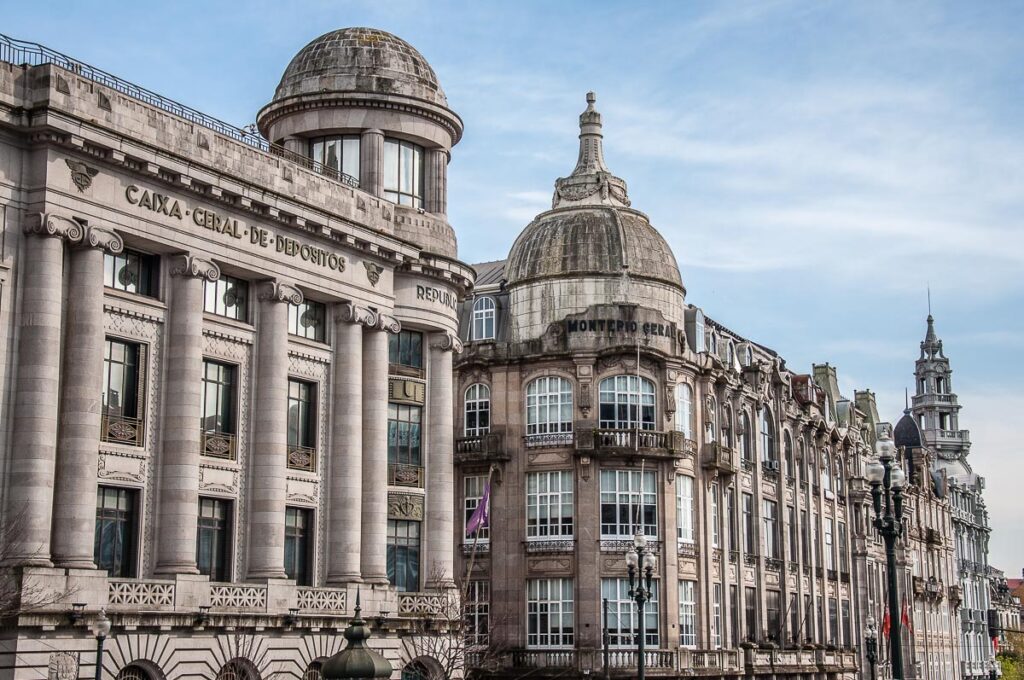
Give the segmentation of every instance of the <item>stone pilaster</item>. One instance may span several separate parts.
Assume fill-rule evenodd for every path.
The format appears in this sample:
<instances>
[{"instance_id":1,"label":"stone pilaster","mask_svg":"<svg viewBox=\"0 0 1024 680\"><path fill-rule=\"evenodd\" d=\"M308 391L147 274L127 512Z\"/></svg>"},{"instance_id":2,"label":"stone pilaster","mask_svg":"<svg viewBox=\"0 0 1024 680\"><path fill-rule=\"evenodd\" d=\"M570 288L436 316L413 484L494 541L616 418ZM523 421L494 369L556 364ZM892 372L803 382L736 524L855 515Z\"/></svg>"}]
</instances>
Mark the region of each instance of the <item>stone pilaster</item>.
<instances>
[{"instance_id":1,"label":"stone pilaster","mask_svg":"<svg viewBox=\"0 0 1024 680\"><path fill-rule=\"evenodd\" d=\"M450 333L431 334L429 342L427 425L426 538L426 560L424 566L428 588L450 586L454 584L454 477L453 454L454 450L453 371L453 353L462 351L462 342Z\"/></svg>"},{"instance_id":2,"label":"stone pilaster","mask_svg":"<svg viewBox=\"0 0 1024 680\"><path fill-rule=\"evenodd\" d=\"M9 562L18 565L50 566L50 539L55 468L61 343L63 240L80 241L86 228L76 221L54 215L41 213L30 217L25 229L24 262L28 263L23 274L17 373L13 414L12 456L8 479L9 496L5 524L9 533Z\"/></svg>"},{"instance_id":3,"label":"stone pilaster","mask_svg":"<svg viewBox=\"0 0 1024 680\"><path fill-rule=\"evenodd\" d=\"M301 291L291 285L274 281L259 284L257 295L259 306L255 395L253 403L254 429L252 446L251 485L249 491L249 578L285 578L284 555L287 455L288 339L288 304L300 304L303 299Z\"/></svg>"},{"instance_id":4,"label":"stone pilaster","mask_svg":"<svg viewBox=\"0 0 1024 680\"><path fill-rule=\"evenodd\" d=\"M362 132L360 142L360 189L375 196L381 196L383 192L383 159L384 133L378 129L370 129Z\"/></svg>"},{"instance_id":5,"label":"stone pilaster","mask_svg":"<svg viewBox=\"0 0 1024 680\"><path fill-rule=\"evenodd\" d=\"M431 149L426 151L425 169L425 211L442 215L446 213L447 195L447 167L449 159L449 153L443 149Z\"/></svg>"},{"instance_id":6,"label":"stone pilaster","mask_svg":"<svg viewBox=\"0 0 1024 680\"><path fill-rule=\"evenodd\" d=\"M362 381L363 385L362 517L360 565L363 582L383 584L388 582L386 561L387 521L387 464L388 374L388 334L400 332L401 325L391 316L374 314L370 328L363 333Z\"/></svg>"},{"instance_id":7,"label":"stone pilaster","mask_svg":"<svg viewBox=\"0 0 1024 680\"><path fill-rule=\"evenodd\" d=\"M336 321L332 410L333 425L329 475L330 503L330 515L328 519L328 583L332 585L360 582L362 506L363 357L363 327L373 319L372 313L351 303L344 303L337 307L335 317Z\"/></svg>"},{"instance_id":8,"label":"stone pilaster","mask_svg":"<svg viewBox=\"0 0 1024 680\"><path fill-rule=\"evenodd\" d=\"M116 233L88 226L83 238L70 253L69 288L61 395L60 424L55 484L52 558L56 566L67 568L94 568L94 542L98 455L100 439L104 354L103 295L104 249L117 254L123 250L123 241Z\"/></svg>"},{"instance_id":9,"label":"stone pilaster","mask_svg":"<svg viewBox=\"0 0 1024 680\"><path fill-rule=\"evenodd\" d=\"M162 447L160 455L160 480L156 574L198 573L195 554L198 516L198 495L201 437L202 344L204 280L214 281L220 278L220 269L215 263L189 255L178 255L170 258L170 293L165 355L167 368L162 428Z\"/></svg>"}]
</instances>

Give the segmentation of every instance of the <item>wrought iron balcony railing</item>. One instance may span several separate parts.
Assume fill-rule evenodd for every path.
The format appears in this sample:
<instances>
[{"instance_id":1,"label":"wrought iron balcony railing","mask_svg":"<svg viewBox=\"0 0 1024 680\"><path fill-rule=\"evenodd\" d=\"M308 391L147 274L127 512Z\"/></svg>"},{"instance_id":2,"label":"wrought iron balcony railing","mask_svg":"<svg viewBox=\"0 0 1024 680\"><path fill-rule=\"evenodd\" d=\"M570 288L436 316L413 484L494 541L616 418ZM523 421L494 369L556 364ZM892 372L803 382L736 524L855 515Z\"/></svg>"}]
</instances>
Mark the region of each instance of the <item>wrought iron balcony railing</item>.
<instances>
[{"instance_id":1,"label":"wrought iron balcony railing","mask_svg":"<svg viewBox=\"0 0 1024 680\"><path fill-rule=\"evenodd\" d=\"M232 434L220 432L208 432L204 431L202 434L202 446L201 451L203 456L228 460L236 460L237 453L236 448L236 436Z\"/></svg>"},{"instance_id":2,"label":"wrought iron balcony railing","mask_svg":"<svg viewBox=\"0 0 1024 680\"><path fill-rule=\"evenodd\" d=\"M394 486L402 486L416 488L424 488L424 468L421 466L408 464L388 463L388 484Z\"/></svg>"},{"instance_id":3,"label":"wrought iron balcony railing","mask_svg":"<svg viewBox=\"0 0 1024 680\"><path fill-rule=\"evenodd\" d=\"M294 446L289 448L287 458L287 467L290 469L316 472L317 466L316 448L308 447Z\"/></svg>"},{"instance_id":4,"label":"wrought iron balcony railing","mask_svg":"<svg viewBox=\"0 0 1024 680\"><path fill-rule=\"evenodd\" d=\"M132 417L110 414L103 414L101 420L101 441L136 446L142 446L144 442L144 424L141 419Z\"/></svg>"}]
</instances>

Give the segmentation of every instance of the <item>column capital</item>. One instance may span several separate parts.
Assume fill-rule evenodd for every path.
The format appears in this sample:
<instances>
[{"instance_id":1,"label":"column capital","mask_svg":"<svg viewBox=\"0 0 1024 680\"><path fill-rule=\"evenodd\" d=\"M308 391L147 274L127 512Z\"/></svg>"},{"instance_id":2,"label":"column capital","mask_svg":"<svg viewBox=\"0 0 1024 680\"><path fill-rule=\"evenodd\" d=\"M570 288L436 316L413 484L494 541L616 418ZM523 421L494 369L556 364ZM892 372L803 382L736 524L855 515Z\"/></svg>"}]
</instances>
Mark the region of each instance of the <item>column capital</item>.
<instances>
[{"instance_id":1,"label":"column capital","mask_svg":"<svg viewBox=\"0 0 1024 680\"><path fill-rule=\"evenodd\" d=\"M464 347L462 342L456 335L449 332L432 333L432 340L430 344L430 348L442 351L450 351L456 354L462 353Z\"/></svg>"},{"instance_id":2,"label":"column capital","mask_svg":"<svg viewBox=\"0 0 1024 680\"><path fill-rule=\"evenodd\" d=\"M219 279L221 274L219 266L212 261L206 260L187 254L179 254L171 257L169 272L171 276L201 278L210 281L215 281Z\"/></svg>"},{"instance_id":3,"label":"column capital","mask_svg":"<svg viewBox=\"0 0 1024 680\"><path fill-rule=\"evenodd\" d=\"M401 322L392 315L386 314L370 308L365 308L365 312L367 313L367 317L365 321L361 321L368 329L387 332L395 335L401 331Z\"/></svg>"},{"instance_id":4,"label":"column capital","mask_svg":"<svg viewBox=\"0 0 1024 680\"><path fill-rule=\"evenodd\" d=\"M28 216L24 228L24 233L30 235L60 238L72 242L79 242L84 238L87 227L81 222L64 216L52 213L33 213Z\"/></svg>"},{"instance_id":5,"label":"column capital","mask_svg":"<svg viewBox=\"0 0 1024 680\"><path fill-rule=\"evenodd\" d=\"M124 247L124 243L122 238L116 233L110 230L89 226L87 226L84 231L83 237L74 243L75 246L81 248L95 248L115 254L123 252Z\"/></svg>"},{"instance_id":6,"label":"column capital","mask_svg":"<svg viewBox=\"0 0 1024 680\"><path fill-rule=\"evenodd\" d=\"M376 315L372 310L364 306L357 305L351 302L338 303L334 321L339 324L344 323L366 326L372 328L376 322Z\"/></svg>"},{"instance_id":7,"label":"column capital","mask_svg":"<svg viewBox=\"0 0 1024 680\"><path fill-rule=\"evenodd\" d=\"M286 302L297 305L303 302L304 297L301 291L295 285L277 280L263 281L257 285L257 299L261 301L274 302Z\"/></svg>"}]
</instances>

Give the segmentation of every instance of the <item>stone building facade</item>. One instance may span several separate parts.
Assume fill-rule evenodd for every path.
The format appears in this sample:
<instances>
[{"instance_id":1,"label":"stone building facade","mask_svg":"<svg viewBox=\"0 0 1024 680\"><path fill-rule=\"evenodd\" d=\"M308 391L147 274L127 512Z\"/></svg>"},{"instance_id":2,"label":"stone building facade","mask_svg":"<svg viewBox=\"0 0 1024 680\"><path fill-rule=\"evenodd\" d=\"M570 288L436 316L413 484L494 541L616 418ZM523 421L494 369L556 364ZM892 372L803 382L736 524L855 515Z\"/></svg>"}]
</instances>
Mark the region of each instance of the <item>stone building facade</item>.
<instances>
[{"instance_id":1,"label":"stone building facade","mask_svg":"<svg viewBox=\"0 0 1024 680\"><path fill-rule=\"evenodd\" d=\"M240 130L41 46L0 37L0 433L4 552L23 599L0 637L0 678L93 677L96 654L90 624L103 607L114 622L103 671L111 678L265 678L279 673L316 680L320 661L338 648L357 593L376 630L374 642L397 668L438 666L440 660L421 656L410 620L434 617L438 596L454 579L452 355L458 352L457 303L473 285L474 271L457 259L455 235L446 218L447 162L464 129L429 65L413 47L385 31L346 28L326 34L303 48L288 66L271 101L258 115L259 132Z\"/></svg>"},{"instance_id":2,"label":"stone building facade","mask_svg":"<svg viewBox=\"0 0 1024 680\"><path fill-rule=\"evenodd\" d=\"M507 260L477 265L477 287L462 306L461 335L466 350L456 359L456 482L463 527L489 488L490 527L462 540L459 573L472 600L471 634L481 650L480 663L500 677L583 677L603 672L603 640L608 639L610 672L624 678L635 674L636 607L629 599L625 552L639 531L656 554L655 603L645 613L648 673L659 676L855 678L867 600L858 596L869 515L864 465L874 448L878 424L870 392L849 399L840 393L834 368L826 364L802 374L791 370L777 353L721 325L688 301L672 250L643 213L631 206L625 182L609 172L602 153L602 119L590 95L580 122L580 150L574 172L556 181L552 209L537 216L515 240Z\"/></svg>"}]
</instances>

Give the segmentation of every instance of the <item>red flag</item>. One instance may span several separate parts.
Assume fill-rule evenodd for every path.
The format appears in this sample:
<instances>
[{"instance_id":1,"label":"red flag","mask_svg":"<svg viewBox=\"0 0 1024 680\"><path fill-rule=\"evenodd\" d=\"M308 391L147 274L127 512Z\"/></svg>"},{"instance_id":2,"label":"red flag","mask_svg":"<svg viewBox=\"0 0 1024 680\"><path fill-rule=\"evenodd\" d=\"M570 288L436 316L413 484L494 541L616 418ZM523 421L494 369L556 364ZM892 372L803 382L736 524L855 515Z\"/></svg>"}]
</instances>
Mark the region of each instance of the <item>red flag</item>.
<instances>
[{"instance_id":1,"label":"red flag","mask_svg":"<svg viewBox=\"0 0 1024 680\"><path fill-rule=\"evenodd\" d=\"M909 614L907 599L904 597L902 601L901 624L906 627L907 631L913 636L913 628L910 615Z\"/></svg>"},{"instance_id":2,"label":"red flag","mask_svg":"<svg viewBox=\"0 0 1024 680\"><path fill-rule=\"evenodd\" d=\"M992 640L995 654L999 654L999 640L998 636L996 636L992 638Z\"/></svg>"},{"instance_id":3,"label":"red flag","mask_svg":"<svg viewBox=\"0 0 1024 680\"><path fill-rule=\"evenodd\" d=\"M887 639L889 636L891 626L890 613L887 607L885 612L881 628L881 634L884 639Z\"/></svg>"}]
</instances>

